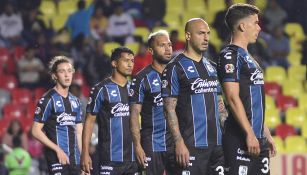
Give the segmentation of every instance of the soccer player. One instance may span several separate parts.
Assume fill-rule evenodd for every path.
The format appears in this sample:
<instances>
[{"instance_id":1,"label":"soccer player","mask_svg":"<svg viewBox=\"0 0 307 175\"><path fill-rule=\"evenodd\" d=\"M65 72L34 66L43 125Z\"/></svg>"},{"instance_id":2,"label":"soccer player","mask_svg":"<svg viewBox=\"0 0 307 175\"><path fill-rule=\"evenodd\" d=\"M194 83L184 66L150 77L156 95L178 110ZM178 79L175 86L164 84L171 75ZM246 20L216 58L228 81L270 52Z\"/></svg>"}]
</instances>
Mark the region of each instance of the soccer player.
<instances>
[{"instance_id":1,"label":"soccer player","mask_svg":"<svg viewBox=\"0 0 307 175\"><path fill-rule=\"evenodd\" d=\"M146 175L162 175L165 169L168 174L176 174L176 164L173 143L170 133L168 129L163 111L163 103L161 95L161 80L162 72L171 59L172 53L172 45L169 38L169 34L165 30L161 30L154 33L151 33L148 38L148 50L151 54L153 58L152 64L146 67L137 74L133 79L130 92L130 104L131 110L130 125L135 151L136 157L142 168L145 168ZM140 134L139 115L141 115L141 132Z\"/></svg>"},{"instance_id":2,"label":"soccer player","mask_svg":"<svg viewBox=\"0 0 307 175\"><path fill-rule=\"evenodd\" d=\"M248 44L256 42L257 37L260 31L258 15L259 9L253 5L245 4L235 4L228 8L225 19L227 25L231 31L231 43L221 51L218 63L218 72L220 81L222 84L226 99L230 108L230 113L225 122L225 132L223 136L223 147L225 155L225 165L229 170L229 174L258 175L269 174L269 152L272 156L276 154L275 145L268 129L264 124L265 95L264 88L263 72L257 61L252 58L247 49Z\"/></svg>"},{"instance_id":3,"label":"soccer player","mask_svg":"<svg viewBox=\"0 0 307 175\"><path fill-rule=\"evenodd\" d=\"M45 152L45 156L47 160L49 170L49 174L55 175L58 174L67 175L72 174L70 175L80 174L80 166L81 138L83 125L82 124L82 112L80 102L78 98L69 93L69 87L72 81L74 70L71 60L64 56L55 56L50 62L49 66L52 78L56 84L53 88L46 92L39 101L35 111L34 122L32 129L32 135L43 144L46 146Z\"/></svg>"},{"instance_id":4,"label":"soccer player","mask_svg":"<svg viewBox=\"0 0 307 175\"><path fill-rule=\"evenodd\" d=\"M220 86L218 81L216 69L203 54L208 48L210 29L208 25L203 19L197 18L193 18L188 21L185 26L186 49L167 65L162 74L162 94L166 116L175 144L176 159L182 169L182 174L197 175L204 174L208 175L215 174L224 174L223 165L224 161L221 143L221 135L220 120L221 114L225 115L225 107L218 105L223 105L222 98L217 94L220 94Z\"/></svg>"},{"instance_id":5,"label":"soccer player","mask_svg":"<svg viewBox=\"0 0 307 175\"><path fill-rule=\"evenodd\" d=\"M99 155L99 174L118 175L133 175L137 173L138 169L137 163L135 162L133 145L129 127L129 120L130 116L129 105L129 96L128 94L130 87L127 77L132 74L134 63L134 53L129 49L125 47L121 47L114 49L111 55L111 62L113 69L112 75L99 83L92 88L87 108L87 114L84 126L83 139L82 141L83 147L81 158L82 170L89 174L92 167L92 163L89 154L89 145L91 138L94 123L97 117L98 123L98 141L97 152Z\"/></svg>"}]
</instances>

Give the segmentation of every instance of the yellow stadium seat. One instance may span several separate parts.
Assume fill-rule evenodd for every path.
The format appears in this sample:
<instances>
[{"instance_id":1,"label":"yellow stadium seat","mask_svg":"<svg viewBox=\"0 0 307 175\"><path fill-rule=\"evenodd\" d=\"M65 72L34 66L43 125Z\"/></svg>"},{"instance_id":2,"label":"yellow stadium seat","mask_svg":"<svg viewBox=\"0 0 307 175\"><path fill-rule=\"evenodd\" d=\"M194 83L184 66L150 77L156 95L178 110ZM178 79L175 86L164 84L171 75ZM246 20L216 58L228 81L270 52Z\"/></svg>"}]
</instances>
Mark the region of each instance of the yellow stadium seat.
<instances>
[{"instance_id":1,"label":"yellow stadium seat","mask_svg":"<svg viewBox=\"0 0 307 175\"><path fill-rule=\"evenodd\" d=\"M291 49L291 50L288 56L288 60L291 66L296 66L301 65L302 55L302 53L299 49L299 48L295 49Z\"/></svg>"},{"instance_id":2,"label":"yellow stadium seat","mask_svg":"<svg viewBox=\"0 0 307 175\"><path fill-rule=\"evenodd\" d=\"M276 109L276 106L275 101L273 97L268 95L265 95L265 108L266 110L271 109Z\"/></svg>"},{"instance_id":3,"label":"yellow stadium seat","mask_svg":"<svg viewBox=\"0 0 307 175\"><path fill-rule=\"evenodd\" d=\"M279 115L279 111L276 109L266 109L265 112L265 124L269 127L267 128L273 129L281 123L281 119Z\"/></svg>"},{"instance_id":4,"label":"yellow stadium seat","mask_svg":"<svg viewBox=\"0 0 307 175\"><path fill-rule=\"evenodd\" d=\"M288 69L288 79L291 80L301 81L301 82L306 79L306 66L302 65L299 65L295 66L290 66Z\"/></svg>"},{"instance_id":5,"label":"yellow stadium seat","mask_svg":"<svg viewBox=\"0 0 307 175\"><path fill-rule=\"evenodd\" d=\"M307 92L307 80L306 82L305 80L304 85L305 92Z\"/></svg>"},{"instance_id":6,"label":"yellow stadium seat","mask_svg":"<svg viewBox=\"0 0 307 175\"><path fill-rule=\"evenodd\" d=\"M269 82L276 82L280 85L282 85L282 84L286 78L286 71L283 67L279 66L270 66L266 68L265 75L265 80Z\"/></svg>"},{"instance_id":7,"label":"yellow stadium seat","mask_svg":"<svg viewBox=\"0 0 307 175\"><path fill-rule=\"evenodd\" d=\"M147 39L150 32L148 28L146 27L137 27L134 32L134 35L139 36L143 39L144 42L147 42Z\"/></svg>"},{"instance_id":8,"label":"yellow stadium seat","mask_svg":"<svg viewBox=\"0 0 307 175\"><path fill-rule=\"evenodd\" d=\"M168 27L156 26L158 27L154 27L153 30L153 32L156 32L160 30L165 30L169 32L170 32L170 28Z\"/></svg>"},{"instance_id":9,"label":"yellow stadium seat","mask_svg":"<svg viewBox=\"0 0 307 175\"><path fill-rule=\"evenodd\" d=\"M286 123L291 125L297 128L300 128L305 124L306 120L306 115L304 111L298 108L289 108L286 112Z\"/></svg>"},{"instance_id":10,"label":"yellow stadium seat","mask_svg":"<svg viewBox=\"0 0 307 175\"><path fill-rule=\"evenodd\" d=\"M77 6L77 2L74 0L62 0L61 2L60 0L59 6L59 10L60 14L64 14L68 15L71 14L77 10L76 8ZM88 2L85 3L88 4Z\"/></svg>"},{"instance_id":11,"label":"yellow stadium seat","mask_svg":"<svg viewBox=\"0 0 307 175\"><path fill-rule=\"evenodd\" d=\"M284 153L285 151L285 146L283 141L280 137L276 136L273 136L273 140L274 140L277 151L277 153Z\"/></svg>"},{"instance_id":12,"label":"yellow stadium seat","mask_svg":"<svg viewBox=\"0 0 307 175\"><path fill-rule=\"evenodd\" d=\"M306 140L307 138L307 123L306 121L301 130L301 134Z\"/></svg>"},{"instance_id":13,"label":"yellow stadium seat","mask_svg":"<svg viewBox=\"0 0 307 175\"><path fill-rule=\"evenodd\" d=\"M306 143L304 138L300 136L288 136L285 140L285 144L286 152L289 153L305 153L307 152Z\"/></svg>"},{"instance_id":14,"label":"yellow stadium seat","mask_svg":"<svg viewBox=\"0 0 307 175\"><path fill-rule=\"evenodd\" d=\"M180 27L181 29L182 23L184 21L180 21L180 17L179 19L180 14L178 13L167 13L164 18L164 20L168 25L169 27L174 28L178 28Z\"/></svg>"},{"instance_id":15,"label":"yellow stadium seat","mask_svg":"<svg viewBox=\"0 0 307 175\"><path fill-rule=\"evenodd\" d=\"M298 99L298 106L301 110L305 111L306 115L307 113L307 93L304 93L300 95Z\"/></svg>"},{"instance_id":16,"label":"yellow stadium seat","mask_svg":"<svg viewBox=\"0 0 307 175\"><path fill-rule=\"evenodd\" d=\"M126 43L128 44L124 45L133 51L136 56L139 50L140 44L138 42L134 42L132 43Z\"/></svg>"},{"instance_id":17,"label":"yellow stadium seat","mask_svg":"<svg viewBox=\"0 0 307 175\"><path fill-rule=\"evenodd\" d=\"M114 49L120 46L120 44L115 42L106 42L108 43L104 43L103 48L103 49L106 54L106 55L111 56L113 49Z\"/></svg>"},{"instance_id":18,"label":"yellow stadium seat","mask_svg":"<svg viewBox=\"0 0 307 175\"><path fill-rule=\"evenodd\" d=\"M43 0L41 3L40 8L40 9L42 12L44 16L51 16L56 15L56 10L54 2L52 1Z\"/></svg>"},{"instance_id":19,"label":"yellow stadium seat","mask_svg":"<svg viewBox=\"0 0 307 175\"><path fill-rule=\"evenodd\" d=\"M255 0L254 2L256 3L254 5L258 7L258 8L262 10L263 9L267 6L267 0Z\"/></svg>"},{"instance_id":20,"label":"yellow stadium seat","mask_svg":"<svg viewBox=\"0 0 307 175\"><path fill-rule=\"evenodd\" d=\"M292 97L298 98L304 91L303 85L301 81L293 80L285 80L282 87L283 95L294 96Z\"/></svg>"},{"instance_id":21,"label":"yellow stadium seat","mask_svg":"<svg viewBox=\"0 0 307 175\"><path fill-rule=\"evenodd\" d=\"M53 27L56 31L64 27L66 20L67 22L68 15L66 14L59 14L52 17L53 24Z\"/></svg>"},{"instance_id":22,"label":"yellow stadium seat","mask_svg":"<svg viewBox=\"0 0 307 175\"><path fill-rule=\"evenodd\" d=\"M305 35L302 27L299 23L286 23L285 27L285 31L290 37L291 38L292 38L297 41L301 41L305 39Z\"/></svg>"}]
</instances>

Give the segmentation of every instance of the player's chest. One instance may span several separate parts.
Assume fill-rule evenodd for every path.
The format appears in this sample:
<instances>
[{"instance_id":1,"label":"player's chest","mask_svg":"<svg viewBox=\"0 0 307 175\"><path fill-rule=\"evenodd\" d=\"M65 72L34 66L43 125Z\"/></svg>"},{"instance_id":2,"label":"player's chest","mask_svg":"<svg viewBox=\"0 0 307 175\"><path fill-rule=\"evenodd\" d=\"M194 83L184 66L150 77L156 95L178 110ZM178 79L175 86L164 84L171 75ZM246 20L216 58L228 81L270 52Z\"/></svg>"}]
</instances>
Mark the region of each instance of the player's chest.
<instances>
[{"instance_id":1,"label":"player's chest","mask_svg":"<svg viewBox=\"0 0 307 175\"><path fill-rule=\"evenodd\" d=\"M240 74L240 78L242 81L246 81L248 84L259 85L263 85L264 83L264 79L263 72L258 63L252 58L248 56L245 56L244 58L243 56L238 64L241 64Z\"/></svg>"}]
</instances>

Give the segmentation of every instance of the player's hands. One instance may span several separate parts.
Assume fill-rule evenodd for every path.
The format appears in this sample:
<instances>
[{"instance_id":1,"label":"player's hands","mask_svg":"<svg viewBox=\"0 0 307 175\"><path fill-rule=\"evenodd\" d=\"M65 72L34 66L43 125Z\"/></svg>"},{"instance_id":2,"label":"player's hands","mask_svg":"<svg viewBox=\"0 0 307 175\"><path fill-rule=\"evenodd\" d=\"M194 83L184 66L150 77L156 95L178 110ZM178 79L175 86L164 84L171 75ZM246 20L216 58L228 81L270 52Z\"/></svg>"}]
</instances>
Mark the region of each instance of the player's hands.
<instances>
[{"instance_id":1,"label":"player's hands","mask_svg":"<svg viewBox=\"0 0 307 175\"><path fill-rule=\"evenodd\" d=\"M272 137L268 137L270 138L267 138L269 146L269 156L272 157L276 156L277 152L276 148L275 143Z\"/></svg>"},{"instance_id":2,"label":"player's hands","mask_svg":"<svg viewBox=\"0 0 307 175\"><path fill-rule=\"evenodd\" d=\"M255 133L250 133L252 134L248 134L246 138L247 147L248 149L248 153L252 156L258 156L260 153L260 147L259 142L255 135L253 134Z\"/></svg>"},{"instance_id":3,"label":"player's hands","mask_svg":"<svg viewBox=\"0 0 307 175\"><path fill-rule=\"evenodd\" d=\"M189 164L189 159L190 157L189 152L183 140L184 139L179 139L181 140L178 140L175 144L176 160L180 166L183 166L181 167L186 168Z\"/></svg>"},{"instance_id":4,"label":"player's hands","mask_svg":"<svg viewBox=\"0 0 307 175\"><path fill-rule=\"evenodd\" d=\"M59 147L57 147L57 149L55 151L57 155L57 157L59 161L60 164L64 165L69 164L69 158L68 157L63 150Z\"/></svg>"},{"instance_id":5,"label":"player's hands","mask_svg":"<svg viewBox=\"0 0 307 175\"><path fill-rule=\"evenodd\" d=\"M136 157L140 166L145 169L146 167L147 162L145 153L142 147L141 146L137 146L136 145L135 150Z\"/></svg>"},{"instance_id":6,"label":"player's hands","mask_svg":"<svg viewBox=\"0 0 307 175\"><path fill-rule=\"evenodd\" d=\"M86 174L90 174L90 172L93 168L92 167L92 161L89 154L87 153L82 152L81 157L81 166L82 172L83 170Z\"/></svg>"}]
</instances>

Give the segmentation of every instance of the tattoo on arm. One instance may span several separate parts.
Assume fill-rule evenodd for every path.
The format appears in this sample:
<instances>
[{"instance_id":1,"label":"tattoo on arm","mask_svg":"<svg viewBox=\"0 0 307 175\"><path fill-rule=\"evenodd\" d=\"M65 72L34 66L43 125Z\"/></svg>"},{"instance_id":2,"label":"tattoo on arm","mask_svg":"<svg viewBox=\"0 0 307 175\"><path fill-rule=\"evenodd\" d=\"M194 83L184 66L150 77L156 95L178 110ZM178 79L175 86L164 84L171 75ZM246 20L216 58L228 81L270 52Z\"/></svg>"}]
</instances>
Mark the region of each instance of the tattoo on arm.
<instances>
[{"instance_id":1,"label":"tattoo on arm","mask_svg":"<svg viewBox=\"0 0 307 175\"><path fill-rule=\"evenodd\" d=\"M130 129L132 136L133 142L135 146L139 146L140 144L140 130L139 117L142 106L139 104L132 104L131 106L131 110L130 125Z\"/></svg>"},{"instance_id":2,"label":"tattoo on arm","mask_svg":"<svg viewBox=\"0 0 307 175\"><path fill-rule=\"evenodd\" d=\"M228 111L227 111L224 103L223 98L224 97L220 96L218 98L218 107L220 116L220 120L223 127L224 126L224 122L226 119L228 115Z\"/></svg>"},{"instance_id":3,"label":"tattoo on arm","mask_svg":"<svg viewBox=\"0 0 307 175\"><path fill-rule=\"evenodd\" d=\"M179 128L178 119L175 109L176 109L177 102L177 98L167 97L168 98L164 98L164 108L165 116L169 126L171 132L175 143L181 140L182 138Z\"/></svg>"}]
</instances>

